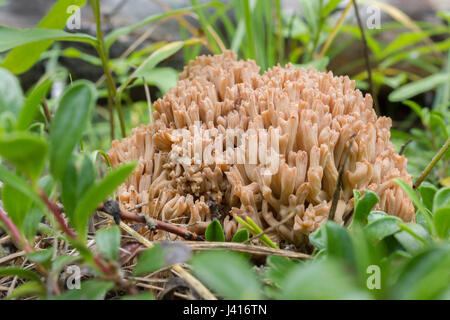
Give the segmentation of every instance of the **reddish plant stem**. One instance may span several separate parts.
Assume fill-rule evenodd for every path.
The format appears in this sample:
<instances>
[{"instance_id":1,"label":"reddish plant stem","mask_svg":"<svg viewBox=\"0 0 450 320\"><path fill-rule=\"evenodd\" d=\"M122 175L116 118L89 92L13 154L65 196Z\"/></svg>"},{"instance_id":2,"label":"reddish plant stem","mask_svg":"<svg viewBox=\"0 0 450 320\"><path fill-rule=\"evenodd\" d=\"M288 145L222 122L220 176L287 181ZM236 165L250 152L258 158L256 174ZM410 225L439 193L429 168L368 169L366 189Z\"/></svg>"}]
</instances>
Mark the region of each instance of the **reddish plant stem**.
<instances>
[{"instance_id":1,"label":"reddish plant stem","mask_svg":"<svg viewBox=\"0 0 450 320\"><path fill-rule=\"evenodd\" d=\"M119 216L120 218L146 224L152 229L162 230L171 233L175 234L185 239L185 240L204 241L202 237L193 232L189 231L184 228L168 223L150 218L151 217L136 214L128 211L120 211ZM102 211L114 216L116 212L111 212L102 204L97 210Z\"/></svg>"},{"instance_id":2,"label":"reddish plant stem","mask_svg":"<svg viewBox=\"0 0 450 320\"><path fill-rule=\"evenodd\" d=\"M71 229L63 218L61 210L57 204L51 201L45 193L44 191L41 191L41 197L44 201L54 216L64 232L70 237L74 239L76 238L76 235L72 229Z\"/></svg>"},{"instance_id":3,"label":"reddish plant stem","mask_svg":"<svg viewBox=\"0 0 450 320\"><path fill-rule=\"evenodd\" d=\"M55 217L57 221L60 225L63 231L72 239L76 239L76 234L69 226L64 219L62 215L62 211L58 205L50 200L43 190L41 192L41 197ZM113 274L110 268L104 264L98 256L94 256L94 261L97 265L102 271L104 273L108 275Z\"/></svg>"},{"instance_id":4,"label":"reddish plant stem","mask_svg":"<svg viewBox=\"0 0 450 320\"><path fill-rule=\"evenodd\" d=\"M34 252L30 246L27 242L26 240L22 241L21 236L18 229L12 221L2 209L0 207L0 218L4 223L6 227L10 230L12 239L18 244L22 244L23 242L24 250L28 253Z\"/></svg>"}]
</instances>

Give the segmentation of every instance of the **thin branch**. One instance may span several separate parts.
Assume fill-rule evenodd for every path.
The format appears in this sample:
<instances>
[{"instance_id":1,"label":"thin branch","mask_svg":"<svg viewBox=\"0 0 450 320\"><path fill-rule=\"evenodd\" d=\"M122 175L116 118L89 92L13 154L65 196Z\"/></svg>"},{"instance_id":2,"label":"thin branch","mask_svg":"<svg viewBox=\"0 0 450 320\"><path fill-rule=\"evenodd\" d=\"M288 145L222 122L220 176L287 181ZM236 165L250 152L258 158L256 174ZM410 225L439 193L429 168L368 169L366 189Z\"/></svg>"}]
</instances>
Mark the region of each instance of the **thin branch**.
<instances>
[{"instance_id":1,"label":"thin branch","mask_svg":"<svg viewBox=\"0 0 450 320\"><path fill-rule=\"evenodd\" d=\"M162 230L179 236L186 240L203 241L205 240L200 236L195 233L191 232L184 228L165 222L150 218L151 217L136 214L128 211L124 211L120 210L118 203L114 201L107 201L99 207L97 210L105 212L113 216L113 217L117 225L120 223L120 219L124 219L146 224L151 230Z\"/></svg>"},{"instance_id":2,"label":"thin branch","mask_svg":"<svg viewBox=\"0 0 450 320\"><path fill-rule=\"evenodd\" d=\"M44 191L43 192L42 190L40 195L43 200L52 213L55 218L62 229L67 235L73 239L77 238L74 232L68 225L64 219L62 215L62 212L59 206L55 203L50 200Z\"/></svg>"},{"instance_id":3,"label":"thin branch","mask_svg":"<svg viewBox=\"0 0 450 320\"><path fill-rule=\"evenodd\" d=\"M197 279L193 276L180 265L176 263L171 269L177 272L180 276L182 278L190 284L201 297L207 300L217 300L217 298ZM153 248L154 244L134 230L132 228L122 221L120 221L120 227L137 240L148 248Z\"/></svg>"},{"instance_id":4,"label":"thin branch","mask_svg":"<svg viewBox=\"0 0 450 320\"><path fill-rule=\"evenodd\" d=\"M353 134L350 138L349 146L344 156L344 157L343 161L339 170L338 177L332 201L331 208L330 208L328 220L334 220L334 218L340 196L340 192L342 187L342 183L344 170L352 147L356 134Z\"/></svg>"},{"instance_id":5,"label":"thin branch","mask_svg":"<svg viewBox=\"0 0 450 320\"><path fill-rule=\"evenodd\" d=\"M450 145L450 138L448 138L446 142L440 149L438 152L427 166L419 177L414 184L414 188L416 188L420 186L420 185L432 170L437 163L444 155Z\"/></svg>"},{"instance_id":6,"label":"thin branch","mask_svg":"<svg viewBox=\"0 0 450 320\"><path fill-rule=\"evenodd\" d=\"M412 139L408 139L401 147L399 153L399 155L402 155L404 152L406 148L412 141Z\"/></svg>"},{"instance_id":7,"label":"thin branch","mask_svg":"<svg viewBox=\"0 0 450 320\"><path fill-rule=\"evenodd\" d=\"M3 222L5 226L11 233L11 235L14 241L18 244L23 245L25 250L27 253L31 253L33 251L32 249L26 240L21 241L23 240L18 229L12 221L2 209L0 207L0 218Z\"/></svg>"},{"instance_id":8,"label":"thin branch","mask_svg":"<svg viewBox=\"0 0 450 320\"><path fill-rule=\"evenodd\" d=\"M372 77L372 73L370 63L369 55L369 51L363 25L362 24L361 19L359 14L359 10L357 4L355 0L352 0L355 10L355 12L358 24L360 29L362 41L363 41L363 49L365 60L366 67L368 74L369 86L370 90L374 103L375 110L378 116L379 114L380 116L380 111L378 101L378 99L375 93Z\"/></svg>"}]
</instances>

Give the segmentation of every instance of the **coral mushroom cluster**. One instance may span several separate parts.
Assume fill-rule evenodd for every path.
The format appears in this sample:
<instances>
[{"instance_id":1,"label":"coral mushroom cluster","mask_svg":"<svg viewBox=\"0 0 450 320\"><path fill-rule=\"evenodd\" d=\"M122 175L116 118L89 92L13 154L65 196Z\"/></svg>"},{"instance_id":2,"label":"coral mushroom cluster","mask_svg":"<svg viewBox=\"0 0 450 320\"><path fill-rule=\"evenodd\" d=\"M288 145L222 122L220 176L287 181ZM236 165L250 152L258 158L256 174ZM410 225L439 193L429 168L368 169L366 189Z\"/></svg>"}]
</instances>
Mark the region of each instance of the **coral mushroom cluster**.
<instances>
[{"instance_id":1,"label":"coral mushroom cluster","mask_svg":"<svg viewBox=\"0 0 450 320\"><path fill-rule=\"evenodd\" d=\"M114 141L108 155L113 166L137 158L139 166L131 177L119 188L118 199L124 209L143 204L137 211L153 218L187 226L191 230L201 233L214 216L222 220L227 240L239 229L234 216L249 216L263 229L279 225L268 235L278 243L282 241L299 245L305 242L305 237L320 226L328 217L340 167L348 151L348 160L344 169L342 188L334 219L339 223L351 215L353 207L353 189L375 191L381 199L375 208L409 221L414 220L414 208L406 194L392 180L398 176L411 185L411 176L406 173L406 158L395 153L390 137L391 119L384 117L377 117L372 107L372 98L355 89L355 83L347 77L334 77L331 72L324 73L311 69L298 69L289 63L284 68L277 66L260 75L259 68L253 60L237 61L235 53L228 51L220 55L199 57L188 65L180 75L178 85L154 103L154 123L133 129L132 135L120 141ZM149 236L153 239L163 239L176 237L161 231ZM256 156L250 154L249 150L265 144L266 149L256 151ZM225 156L218 157L217 150L225 149ZM356 135L349 151L350 136ZM278 224L282 219L287 220L282 226Z\"/></svg>"}]
</instances>

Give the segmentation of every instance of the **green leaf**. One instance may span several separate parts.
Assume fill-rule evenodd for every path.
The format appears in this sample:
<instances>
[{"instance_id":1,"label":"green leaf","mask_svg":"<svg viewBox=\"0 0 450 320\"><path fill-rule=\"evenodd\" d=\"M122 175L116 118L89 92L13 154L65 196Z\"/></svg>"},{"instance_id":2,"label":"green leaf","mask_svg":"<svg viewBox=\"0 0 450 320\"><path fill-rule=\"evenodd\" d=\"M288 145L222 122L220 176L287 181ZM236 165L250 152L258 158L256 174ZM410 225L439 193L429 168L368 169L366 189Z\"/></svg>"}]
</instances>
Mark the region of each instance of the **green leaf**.
<instances>
[{"instance_id":1,"label":"green leaf","mask_svg":"<svg viewBox=\"0 0 450 320\"><path fill-rule=\"evenodd\" d=\"M326 259L304 264L300 264L294 268L286 275L284 280L281 285L281 289L277 298L284 300L306 300L341 299L368 299L367 294L358 289L349 275L341 265L330 259Z\"/></svg>"},{"instance_id":2,"label":"green leaf","mask_svg":"<svg viewBox=\"0 0 450 320\"><path fill-rule=\"evenodd\" d=\"M205 232L205 237L206 241L223 242L225 241L225 237L224 232L222 226L218 220L214 219L208 226Z\"/></svg>"},{"instance_id":3,"label":"green leaf","mask_svg":"<svg viewBox=\"0 0 450 320\"><path fill-rule=\"evenodd\" d=\"M2 64L6 68L16 74L23 73L33 66L39 59L42 53L46 51L53 43L53 39L48 41L43 41L18 47L9 52ZM71 14L68 10L69 7L73 5L80 7L84 6L87 0L58 0L36 27L38 29L62 29L66 26L67 21Z\"/></svg>"},{"instance_id":4,"label":"green leaf","mask_svg":"<svg viewBox=\"0 0 450 320\"><path fill-rule=\"evenodd\" d=\"M87 280L82 282L80 290L69 290L61 295L54 297L56 301L57 300L103 300L108 291L110 291L114 286L114 282L108 281Z\"/></svg>"},{"instance_id":5,"label":"green leaf","mask_svg":"<svg viewBox=\"0 0 450 320\"><path fill-rule=\"evenodd\" d=\"M100 252L107 257L113 260L117 260L118 258L120 241L121 237L120 230L118 226L112 226L108 228L103 228L96 232L95 237L97 246Z\"/></svg>"},{"instance_id":6,"label":"green leaf","mask_svg":"<svg viewBox=\"0 0 450 320\"><path fill-rule=\"evenodd\" d=\"M410 198L414 204L417 208L419 210L422 212L423 216L426 220L429 228L432 232L434 235L434 228L430 215L431 215L429 210L425 207L424 203L420 200L415 191L405 182L399 178L396 178L392 180L397 183L405 192Z\"/></svg>"},{"instance_id":7,"label":"green leaf","mask_svg":"<svg viewBox=\"0 0 450 320\"><path fill-rule=\"evenodd\" d=\"M7 134L0 136L0 156L14 164L18 169L29 176L32 180L36 180L39 176L43 168L48 147L46 142L39 137L29 133L23 132L14 132L16 133Z\"/></svg>"},{"instance_id":8,"label":"green leaf","mask_svg":"<svg viewBox=\"0 0 450 320\"><path fill-rule=\"evenodd\" d=\"M145 75L145 81L147 84L156 86L161 92L161 94L165 95L169 89L177 86L178 77L178 73L175 69L167 67L162 68L154 68Z\"/></svg>"},{"instance_id":9,"label":"green leaf","mask_svg":"<svg viewBox=\"0 0 450 320\"><path fill-rule=\"evenodd\" d=\"M433 219L437 235L441 238L444 239L449 237L450 235L450 205L446 207L441 207L437 210L434 213Z\"/></svg>"},{"instance_id":10,"label":"green leaf","mask_svg":"<svg viewBox=\"0 0 450 320\"><path fill-rule=\"evenodd\" d=\"M138 276L150 273L158 270L165 266L164 259L164 252L160 245L158 244L151 248L150 248L143 252L139 258L133 273L134 276Z\"/></svg>"},{"instance_id":11,"label":"green leaf","mask_svg":"<svg viewBox=\"0 0 450 320\"><path fill-rule=\"evenodd\" d=\"M433 210L438 210L439 208L446 207L450 206L450 187L445 187L436 192L433 203Z\"/></svg>"},{"instance_id":12,"label":"green leaf","mask_svg":"<svg viewBox=\"0 0 450 320\"><path fill-rule=\"evenodd\" d=\"M441 84L448 81L448 75L444 73L440 73L438 74L434 74L422 79L402 86L396 89L390 93L388 97L391 102L395 102L405 100L425 92L432 90Z\"/></svg>"},{"instance_id":13,"label":"green leaf","mask_svg":"<svg viewBox=\"0 0 450 320\"><path fill-rule=\"evenodd\" d=\"M22 279L26 279L33 280L39 282L41 282L40 276L38 275L34 272L30 270L25 269L18 267L0 267L0 275L3 276L17 276Z\"/></svg>"},{"instance_id":14,"label":"green leaf","mask_svg":"<svg viewBox=\"0 0 450 320\"><path fill-rule=\"evenodd\" d=\"M41 221L44 215L43 211L40 208L33 204L29 210L28 211L23 222L22 230L26 238L32 240L36 234L39 224Z\"/></svg>"},{"instance_id":15,"label":"green leaf","mask_svg":"<svg viewBox=\"0 0 450 320\"><path fill-rule=\"evenodd\" d=\"M19 230L22 230L22 226L25 218L31 206L31 199L13 187L8 184L5 184L2 189L1 195L1 199L4 207L8 215Z\"/></svg>"},{"instance_id":16,"label":"green leaf","mask_svg":"<svg viewBox=\"0 0 450 320\"><path fill-rule=\"evenodd\" d=\"M249 238L249 232L246 230L248 229L241 229L236 232L232 239L232 242L238 243L242 243L248 240Z\"/></svg>"},{"instance_id":17,"label":"green leaf","mask_svg":"<svg viewBox=\"0 0 450 320\"><path fill-rule=\"evenodd\" d=\"M325 225L326 226L327 246L327 252L329 257L334 257L338 259L342 259L352 264L354 261L354 251L350 236L347 229L331 221L327 221Z\"/></svg>"},{"instance_id":18,"label":"green leaf","mask_svg":"<svg viewBox=\"0 0 450 320\"><path fill-rule=\"evenodd\" d=\"M64 93L60 101L59 106L52 120L50 128L50 168L53 175L56 179L61 179L63 175L68 162L75 146L80 140L84 130L89 122L96 99L96 93L95 86L91 83L87 81L78 81L73 83Z\"/></svg>"},{"instance_id":19,"label":"green leaf","mask_svg":"<svg viewBox=\"0 0 450 320\"><path fill-rule=\"evenodd\" d=\"M287 275L292 269L298 265L298 262L289 259L289 258L272 255L267 258L266 263L268 268L266 272L264 273L264 277L271 281L279 287Z\"/></svg>"},{"instance_id":20,"label":"green leaf","mask_svg":"<svg viewBox=\"0 0 450 320\"><path fill-rule=\"evenodd\" d=\"M436 193L438 189L433 185L430 183L426 181L425 181L419 186L418 190L421 196L422 200L422 201L427 208L431 211L433 211L433 200Z\"/></svg>"},{"instance_id":21,"label":"green leaf","mask_svg":"<svg viewBox=\"0 0 450 320\"><path fill-rule=\"evenodd\" d=\"M138 262L134 271L134 275L141 275L150 273L158 270L164 267L172 265L179 263L183 263L187 261L191 256L191 251L189 247L180 242L168 242L166 243L158 244L151 248L146 250L143 254L139 257Z\"/></svg>"},{"instance_id":22,"label":"green leaf","mask_svg":"<svg viewBox=\"0 0 450 320\"><path fill-rule=\"evenodd\" d=\"M32 122L35 116L38 112L41 102L47 95L50 89L52 84L52 80L47 78L41 82L35 85L31 91L28 95L26 99L23 107L19 115L19 118L17 124L17 130L26 130Z\"/></svg>"},{"instance_id":23,"label":"green leaf","mask_svg":"<svg viewBox=\"0 0 450 320\"><path fill-rule=\"evenodd\" d=\"M80 172L79 171L77 182L77 196L79 199L84 196L88 189L94 184L95 180L95 170L93 162L89 156L85 155L82 161Z\"/></svg>"},{"instance_id":24,"label":"green leaf","mask_svg":"<svg viewBox=\"0 0 450 320\"><path fill-rule=\"evenodd\" d=\"M33 252L31 253L27 253L27 257L32 261L41 264L46 267L49 267L51 259L52 259L55 249L55 247L50 247L50 248Z\"/></svg>"},{"instance_id":25,"label":"green leaf","mask_svg":"<svg viewBox=\"0 0 450 320\"><path fill-rule=\"evenodd\" d=\"M227 299L261 299L261 285L247 260L238 254L227 251L212 251L210 252L205 252L195 255L191 261L191 264L196 275L207 285L220 295Z\"/></svg>"},{"instance_id":26,"label":"green leaf","mask_svg":"<svg viewBox=\"0 0 450 320\"><path fill-rule=\"evenodd\" d=\"M23 178L12 172L2 165L0 163L0 181L11 186L34 201L40 208L45 210L46 206L41 199L33 190L27 183Z\"/></svg>"},{"instance_id":27,"label":"green leaf","mask_svg":"<svg viewBox=\"0 0 450 320\"><path fill-rule=\"evenodd\" d=\"M400 218L393 216L387 216L382 217L371 222L365 227L366 233L369 239L373 241L378 241L382 240L387 237L400 231L400 226L399 228L398 223L402 221Z\"/></svg>"},{"instance_id":28,"label":"green leaf","mask_svg":"<svg viewBox=\"0 0 450 320\"><path fill-rule=\"evenodd\" d=\"M132 74L129 78L137 78L144 77L158 65L162 61L166 59L171 56L185 46L185 41L176 41L167 44L160 48L156 50L146 59L142 63Z\"/></svg>"},{"instance_id":29,"label":"green leaf","mask_svg":"<svg viewBox=\"0 0 450 320\"><path fill-rule=\"evenodd\" d=\"M86 34L76 33L69 33L61 30L47 29L20 29L0 26L0 52L4 52L17 47L32 43L48 40L57 41L74 41L86 43L96 46L97 42L96 38Z\"/></svg>"},{"instance_id":30,"label":"green leaf","mask_svg":"<svg viewBox=\"0 0 450 320\"><path fill-rule=\"evenodd\" d=\"M354 190L354 221L363 225L365 225L367 221L367 217L372 209L379 200L377 194L369 190L365 190L364 195L362 198L358 190Z\"/></svg>"},{"instance_id":31,"label":"green leaf","mask_svg":"<svg viewBox=\"0 0 450 320\"><path fill-rule=\"evenodd\" d=\"M117 167L113 170L100 182L91 187L80 200L76 208L73 219L73 224L79 234L79 237L83 239L86 237L86 229L88 220L90 216L95 210L101 202L105 200L119 185L123 183L132 172L136 166L136 163L129 163Z\"/></svg>"},{"instance_id":32,"label":"green leaf","mask_svg":"<svg viewBox=\"0 0 450 320\"><path fill-rule=\"evenodd\" d=\"M447 289L450 282L450 251L448 247L441 246L429 249L419 253L407 261L401 271L398 279L391 290L392 295L391 299L421 300L426 299L438 299L439 295Z\"/></svg>"},{"instance_id":33,"label":"green leaf","mask_svg":"<svg viewBox=\"0 0 450 320\"><path fill-rule=\"evenodd\" d=\"M23 93L19 82L17 78L6 69L0 68L0 115L9 110L13 115L18 115L23 103ZM0 42L2 41L2 37L0 35Z\"/></svg>"},{"instance_id":34,"label":"green leaf","mask_svg":"<svg viewBox=\"0 0 450 320\"><path fill-rule=\"evenodd\" d=\"M70 220L73 221L73 216L79 199L77 190L78 180L78 174L74 157L71 157L68 162L64 175L61 181L61 201L64 206L65 212Z\"/></svg>"},{"instance_id":35,"label":"green leaf","mask_svg":"<svg viewBox=\"0 0 450 320\"><path fill-rule=\"evenodd\" d=\"M313 244L316 249L321 250L326 248L327 246L326 228L325 224L321 226L317 229L317 230L311 233L310 232L309 239L311 243L312 244Z\"/></svg>"},{"instance_id":36,"label":"green leaf","mask_svg":"<svg viewBox=\"0 0 450 320\"><path fill-rule=\"evenodd\" d=\"M306 63L300 64L295 64L293 65L297 68L301 68L308 69L309 66L313 67L315 69L320 71L325 69L328 65L330 60L329 57L324 57L322 58L310 61Z\"/></svg>"},{"instance_id":37,"label":"green leaf","mask_svg":"<svg viewBox=\"0 0 450 320\"><path fill-rule=\"evenodd\" d=\"M30 296L36 296L41 297L45 296L46 290L45 292L45 288L41 282L33 281L29 281L16 288L11 294L5 298L9 300L14 298Z\"/></svg>"},{"instance_id":38,"label":"green leaf","mask_svg":"<svg viewBox=\"0 0 450 320\"><path fill-rule=\"evenodd\" d=\"M413 253L421 249L428 244L430 237L428 233L425 228L418 224L410 223L406 224L402 223L399 223L400 226L406 226L410 232L405 231L401 231L394 234L395 239L404 247L406 251Z\"/></svg>"}]
</instances>

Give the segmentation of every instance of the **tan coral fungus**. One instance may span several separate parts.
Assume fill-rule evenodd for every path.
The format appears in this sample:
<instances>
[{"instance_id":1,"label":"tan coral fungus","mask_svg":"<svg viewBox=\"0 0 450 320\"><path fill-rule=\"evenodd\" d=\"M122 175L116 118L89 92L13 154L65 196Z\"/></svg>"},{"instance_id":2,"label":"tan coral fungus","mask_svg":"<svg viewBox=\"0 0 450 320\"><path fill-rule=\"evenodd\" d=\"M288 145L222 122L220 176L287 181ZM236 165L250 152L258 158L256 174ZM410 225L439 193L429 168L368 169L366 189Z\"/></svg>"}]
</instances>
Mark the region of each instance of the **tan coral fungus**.
<instances>
[{"instance_id":1,"label":"tan coral fungus","mask_svg":"<svg viewBox=\"0 0 450 320\"><path fill-rule=\"evenodd\" d=\"M390 137L391 118L377 117L372 107L372 98L355 89L355 83L347 77L333 77L332 72L324 73L311 69L297 69L290 63L284 68L277 66L260 75L259 68L253 60L237 61L234 52L228 51L221 55L199 57L188 65L181 74L177 87L155 102L154 123L134 129L131 136L114 142L108 155L113 166L134 159L139 159L139 166L132 176L119 188L118 199L124 209L148 202L139 209L141 213L165 221L186 225L191 230L201 233L216 213L211 204L219 206L228 240L239 228L233 216L249 216L263 229L277 224L294 211L295 217L268 234L278 244L281 240L298 245L305 241L305 237L327 219L337 181L338 171L348 147L351 134L356 134L343 175L343 187L334 220L340 222L353 211L353 189L375 191L381 199L375 208L409 221L414 220L414 208L408 197L391 179L399 177L411 185L411 177L406 171L406 158L395 153ZM248 148L267 142L269 151L259 152L252 160ZM159 231L149 237L153 239L163 239L176 236ZM225 148L225 156L217 159L214 147ZM268 162L276 164L276 171L267 173ZM248 135L249 131L267 133L266 138L262 135ZM213 156L199 160L194 157L207 153ZM209 134L198 134L199 129Z\"/></svg>"}]
</instances>

